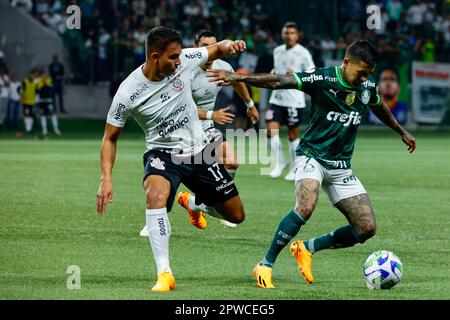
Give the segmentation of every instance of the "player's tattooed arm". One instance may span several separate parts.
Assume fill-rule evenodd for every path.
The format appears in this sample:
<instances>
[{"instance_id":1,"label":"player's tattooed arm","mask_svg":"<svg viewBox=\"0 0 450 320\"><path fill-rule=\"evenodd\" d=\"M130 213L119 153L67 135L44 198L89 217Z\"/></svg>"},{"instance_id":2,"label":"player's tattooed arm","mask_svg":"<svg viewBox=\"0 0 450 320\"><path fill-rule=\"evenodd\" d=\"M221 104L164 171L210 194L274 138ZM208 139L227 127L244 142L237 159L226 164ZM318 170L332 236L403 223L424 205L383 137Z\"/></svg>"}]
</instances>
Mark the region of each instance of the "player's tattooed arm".
<instances>
[{"instance_id":1,"label":"player's tattooed arm","mask_svg":"<svg viewBox=\"0 0 450 320\"><path fill-rule=\"evenodd\" d=\"M282 89L294 89L298 87L297 81L292 74L286 75L277 74L271 73L264 73L250 74L246 75L228 71L226 70L216 70L208 70L208 77L210 82L215 82L221 85L229 85L233 83L238 81L243 82L252 86L273 89L273 90Z\"/></svg>"},{"instance_id":2,"label":"player's tattooed arm","mask_svg":"<svg viewBox=\"0 0 450 320\"><path fill-rule=\"evenodd\" d=\"M401 136L402 140L408 147L408 150L411 154L416 148L416 140L414 136L413 136L400 125L391 112L389 108L383 101L379 106L370 107L371 109L376 116L385 124L395 131Z\"/></svg>"}]
</instances>

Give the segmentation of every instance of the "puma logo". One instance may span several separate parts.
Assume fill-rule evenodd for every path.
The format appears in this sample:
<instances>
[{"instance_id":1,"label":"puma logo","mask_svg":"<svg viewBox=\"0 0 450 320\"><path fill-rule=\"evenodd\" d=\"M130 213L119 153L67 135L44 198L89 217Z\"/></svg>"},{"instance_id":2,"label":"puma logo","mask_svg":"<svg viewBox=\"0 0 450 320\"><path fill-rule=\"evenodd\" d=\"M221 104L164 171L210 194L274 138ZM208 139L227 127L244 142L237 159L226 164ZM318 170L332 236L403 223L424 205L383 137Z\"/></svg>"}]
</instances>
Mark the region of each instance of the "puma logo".
<instances>
[{"instance_id":1,"label":"puma logo","mask_svg":"<svg viewBox=\"0 0 450 320\"><path fill-rule=\"evenodd\" d=\"M334 91L331 89L328 90L333 93L335 96L336 98L337 96L337 94L339 90Z\"/></svg>"}]
</instances>

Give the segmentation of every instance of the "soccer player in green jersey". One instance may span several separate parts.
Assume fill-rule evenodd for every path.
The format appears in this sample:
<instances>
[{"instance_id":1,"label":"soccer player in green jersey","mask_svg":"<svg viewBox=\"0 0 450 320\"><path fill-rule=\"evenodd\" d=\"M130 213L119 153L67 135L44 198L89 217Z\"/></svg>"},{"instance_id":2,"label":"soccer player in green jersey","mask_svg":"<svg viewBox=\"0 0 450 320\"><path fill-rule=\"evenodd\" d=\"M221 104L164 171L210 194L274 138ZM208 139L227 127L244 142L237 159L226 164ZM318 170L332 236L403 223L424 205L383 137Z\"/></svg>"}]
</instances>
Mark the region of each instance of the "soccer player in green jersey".
<instances>
[{"instance_id":1,"label":"soccer player in green jersey","mask_svg":"<svg viewBox=\"0 0 450 320\"><path fill-rule=\"evenodd\" d=\"M274 288L272 281L272 268L279 253L298 233L301 226L305 224L311 216L317 204L320 186L326 192L332 204L345 216L349 223L321 236L307 240L294 241L289 248L296 259L301 273L309 284L314 280L311 267L312 255L321 250L350 247L358 243L363 243L376 233L376 222L372 206L367 193L363 186L351 169L351 162L357 130L367 107L384 123L398 133L410 152L414 151L416 147L415 138L398 124L387 105L381 101L375 80L371 76L375 68L375 48L371 43L365 40L354 41L347 49L345 57L341 66L321 68L313 72L299 72L287 75L273 74L257 74L243 75L221 70L210 70L210 81L215 81L225 86L237 80L253 86L274 89L291 89L296 88L310 95L312 99L311 119L296 150L297 158L294 165L296 179L296 207L281 219L272 242L265 257L253 268L253 274L260 288Z\"/></svg>"}]
</instances>

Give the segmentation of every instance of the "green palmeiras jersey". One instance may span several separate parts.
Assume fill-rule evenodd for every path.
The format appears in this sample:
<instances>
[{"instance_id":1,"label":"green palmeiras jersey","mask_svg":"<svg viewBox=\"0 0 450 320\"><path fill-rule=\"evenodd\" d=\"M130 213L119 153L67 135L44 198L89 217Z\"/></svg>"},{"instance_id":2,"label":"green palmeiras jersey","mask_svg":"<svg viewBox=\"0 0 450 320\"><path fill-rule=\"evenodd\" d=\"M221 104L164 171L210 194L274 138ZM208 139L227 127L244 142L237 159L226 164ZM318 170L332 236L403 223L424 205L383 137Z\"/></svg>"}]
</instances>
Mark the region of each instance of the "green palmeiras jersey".
<instances>
[{"instance_id":1,"label":"green palmeiras jersey","mask_svg":"<svg viewBox=\"0 0 450 320\"><path fill-rule=\"evenodd\" d=\"M293 74L298 83L298 89L310 95L312 103L310 122L303 134L295 154L314 158L328 169L347 169L351 167L351 159L354 148L357 130L361 122L362 117L367 111L367 105L376 106L382 105L376 82L370 77L358 87L354 87L344 81L340 75L339 67L318 68L313 72L298 72Z\"/></svg>"}]
</instances>

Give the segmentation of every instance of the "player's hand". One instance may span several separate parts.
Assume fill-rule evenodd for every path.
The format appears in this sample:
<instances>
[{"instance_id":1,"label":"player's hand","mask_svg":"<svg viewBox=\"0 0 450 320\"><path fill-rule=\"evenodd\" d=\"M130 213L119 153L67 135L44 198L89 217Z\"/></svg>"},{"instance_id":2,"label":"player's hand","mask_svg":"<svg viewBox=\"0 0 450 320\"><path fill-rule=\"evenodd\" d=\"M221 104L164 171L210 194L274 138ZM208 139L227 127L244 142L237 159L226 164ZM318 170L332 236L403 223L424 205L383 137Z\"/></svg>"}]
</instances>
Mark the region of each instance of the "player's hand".
<instances>
[{"instance_id":1,"label":"player's hand","mask_svg":"<svg viewBox=\"0 0 450 320\"><path fill-rule=\"evenodd\" d=\"M113 190L112 184L111 180L105 180L100 183L100 185L97 194L97 212L100 216L101 215L106 213L107 205L112 202Z\"/></svg>"},{"instance_id":2,"label":"player's hand","mask_svg":"<svg viewBox=\"0 0 450 320\"><path fill-rule=\"evenodd\" d=\"M225 48L228 54L234 55L240 52L243 52L246 48L246 43L242 40L236 40L234 41L230 41L225 44Z\"/></svg>"},{"instance_id":3,"label":"player's hand","mask_svg":"<svg viewBox=\"0 0 450 320\"><path fill-rule=\"evenodd\" d=\"M223 108L213 112L212 115L212 120L216 123L222 125L228 124L233 122L235 115L227 110L230 110L230 107L226 107L224 108Z\"/></svg>"},{"instance_id":4,"label":"player's hand","mask_svg":"<svg viewBox=\"0 0 450 320\"><path fill-rule=\"evenodd\" d=\"M259 120L259 114L257 109L255 108L257 107L253 107L249 109L248 108L247 115L250 120L252 124L256 124Z\"/></svg>"},{"instance_id":5,"label":"player's hand","mask_svg":"<svg viewBox=\"0 0 450 320\"><path fill-rule=\"evenodd\" d=\"M408 150L411 154L416 148L416 141L415 137L410 134L411 133L405 132L401 137L402 141L408 146Z\"/></svg>"},{"instance_id":6,"label":"player's hand","mask_svg":"<svg viewBox=\"0 0 450 320\"><path fill-rule=\"evenodd\" d=\"M209 82L215 82L217 85L222 86L227 86L232 84L232 82L238 79L239 74L231 72L226 70L218 69L209 69L211 70L207 70L207 77Z\"/></svg>"}]
</instances>

